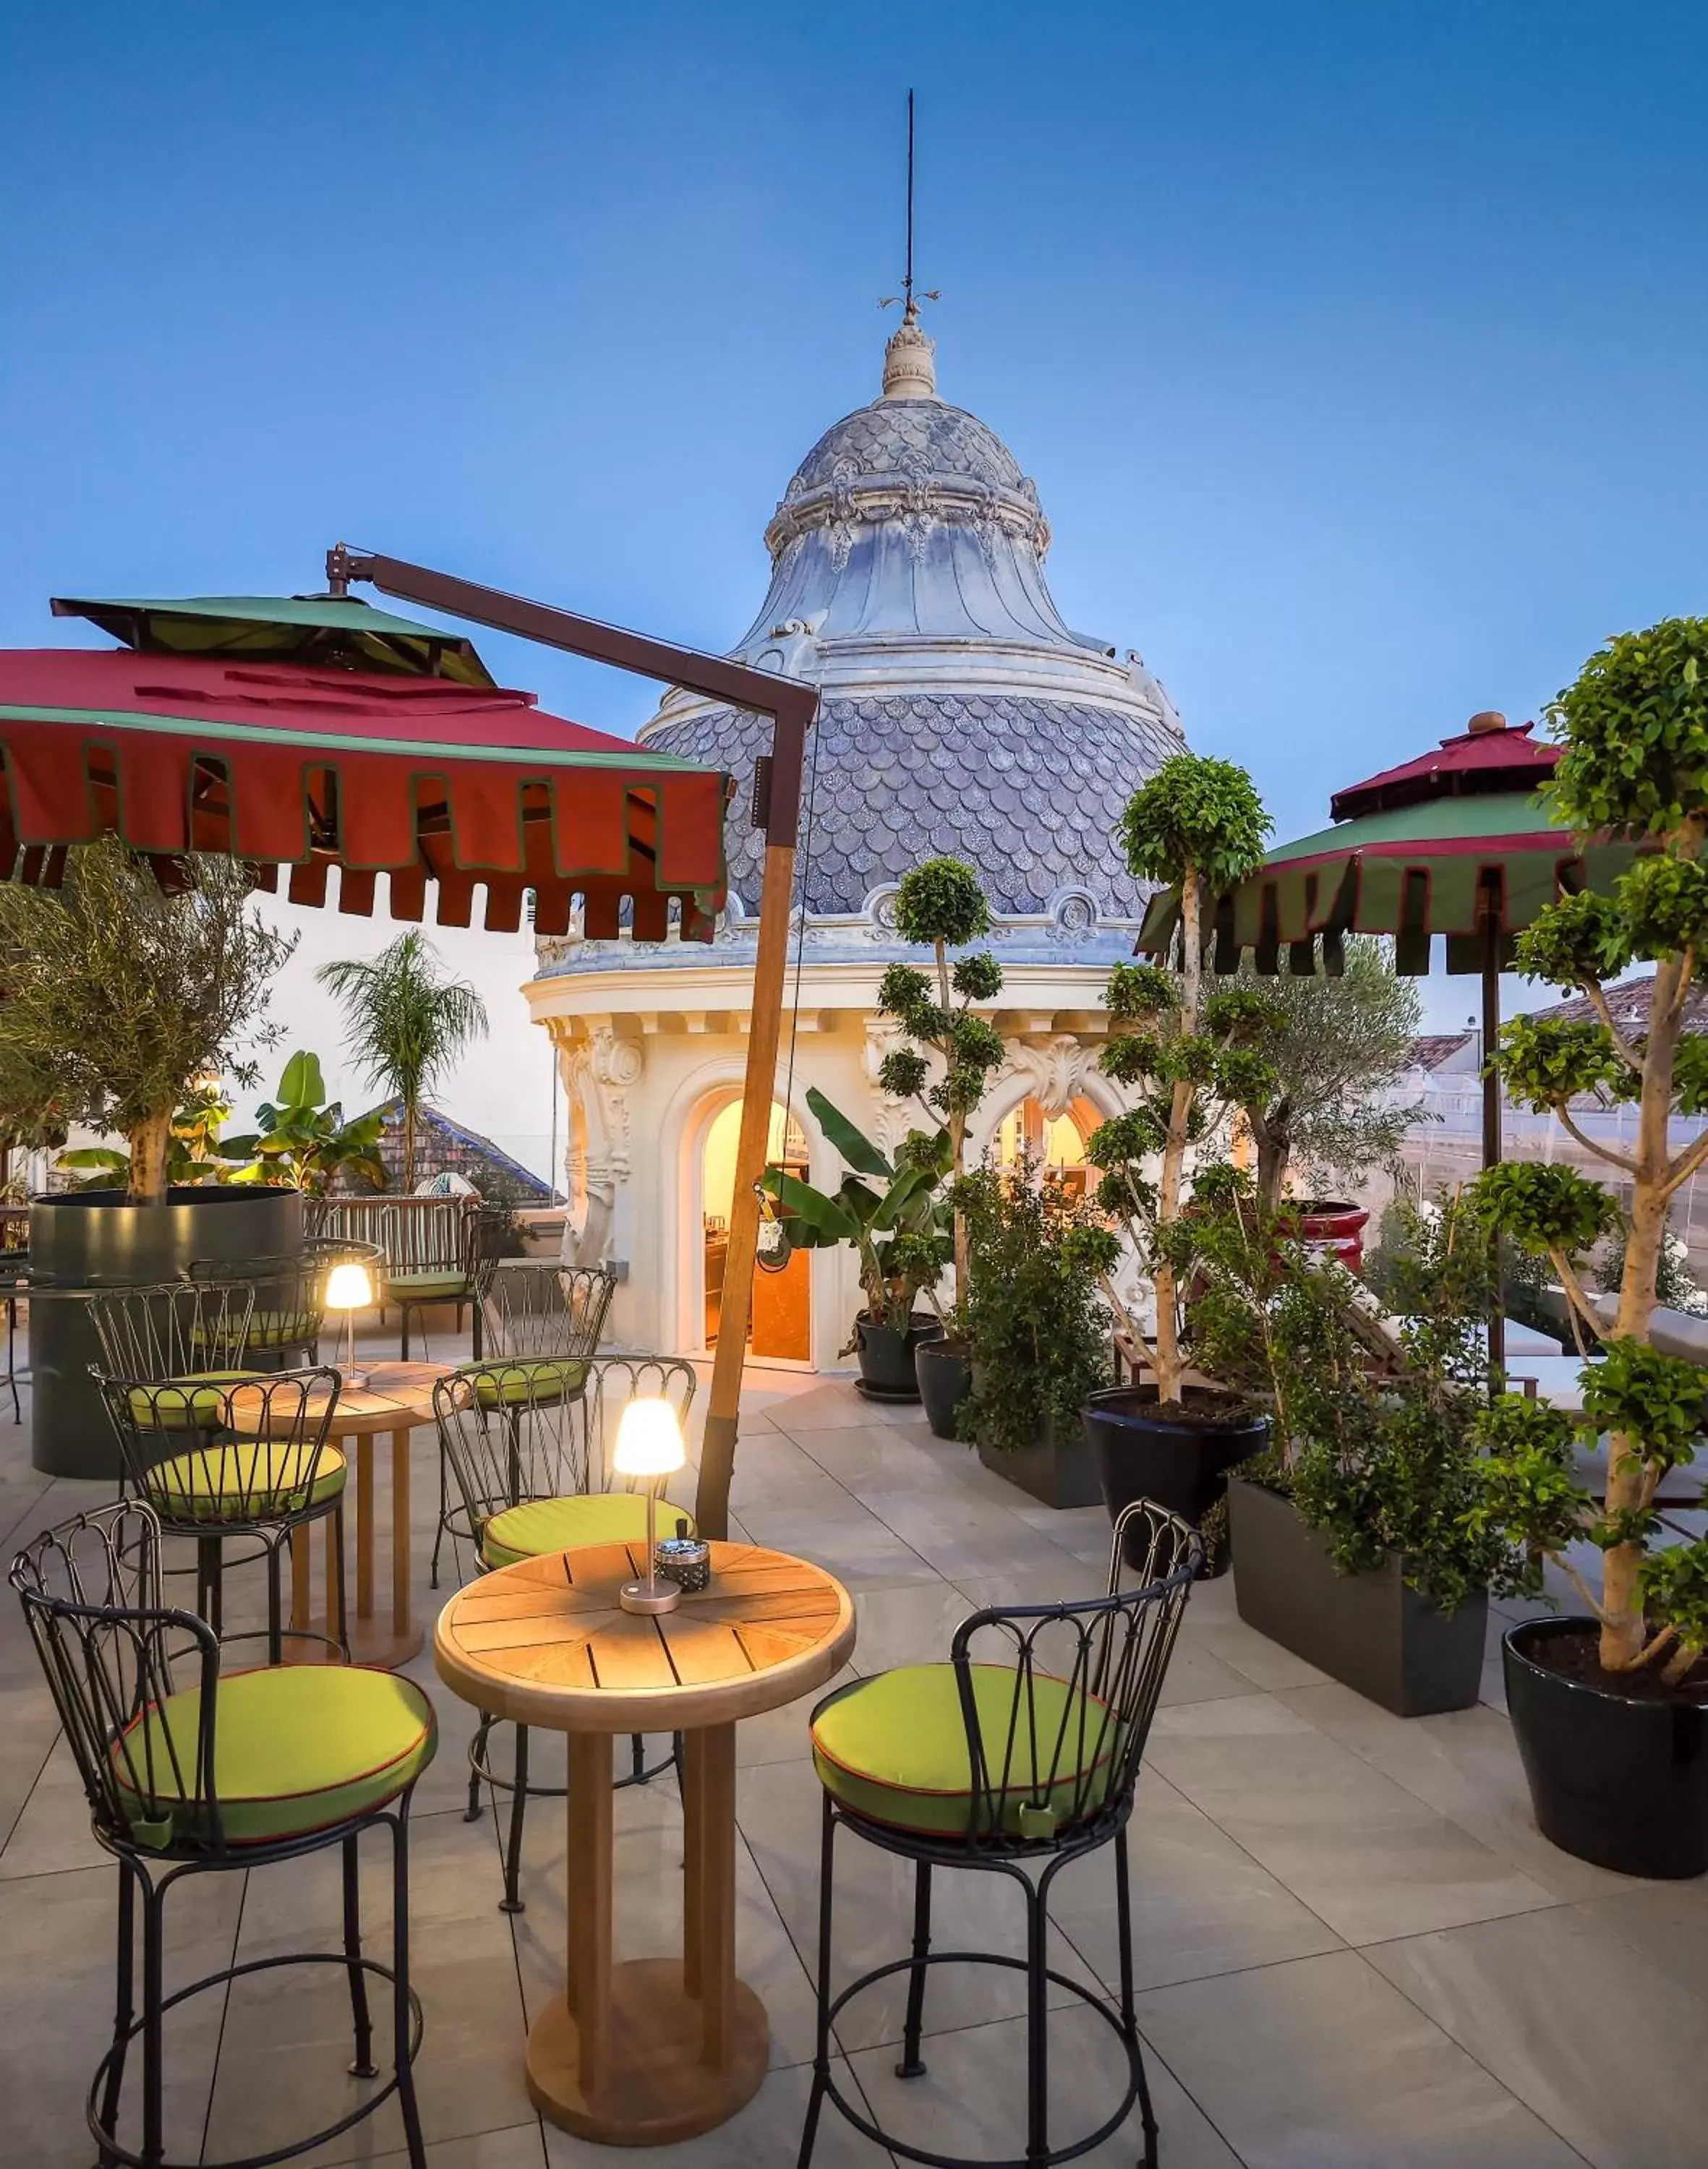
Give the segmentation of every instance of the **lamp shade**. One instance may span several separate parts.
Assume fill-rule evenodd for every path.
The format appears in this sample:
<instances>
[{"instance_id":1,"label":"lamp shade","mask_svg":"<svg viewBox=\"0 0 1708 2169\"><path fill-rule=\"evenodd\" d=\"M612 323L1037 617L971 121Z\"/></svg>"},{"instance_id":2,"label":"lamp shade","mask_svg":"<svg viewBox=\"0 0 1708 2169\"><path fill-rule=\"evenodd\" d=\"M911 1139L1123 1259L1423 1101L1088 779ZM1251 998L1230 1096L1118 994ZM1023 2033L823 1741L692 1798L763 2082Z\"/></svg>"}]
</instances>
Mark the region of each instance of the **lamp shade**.
<instances>
[{"instance_id":1,"label":"lamp shade","mask_svg":"<svg viewBox=\"0 0 1708 2169\"><path fill-rule=\"evenodd\" d=\"M367 1268L359 1261L349 1260L334 1265L328 1276L323 1300L327 1308L350 1311L366 1308L373 1300L373 1290Z\"/></svg>"},{"instance_id":2,"label":"lamp shade","mask_svg":"<svg viewBox=\"0 0 1708 2169\"><path fill-rule=\"evenodd\" d=\"M617 1474L638 1479L668 1475L685 1466L686 1451L680 1420L674 1408L663 1396L651 1395L632 1398L622 1410L612 1455L612 1468Z\"/></svg>"}]
</instances>

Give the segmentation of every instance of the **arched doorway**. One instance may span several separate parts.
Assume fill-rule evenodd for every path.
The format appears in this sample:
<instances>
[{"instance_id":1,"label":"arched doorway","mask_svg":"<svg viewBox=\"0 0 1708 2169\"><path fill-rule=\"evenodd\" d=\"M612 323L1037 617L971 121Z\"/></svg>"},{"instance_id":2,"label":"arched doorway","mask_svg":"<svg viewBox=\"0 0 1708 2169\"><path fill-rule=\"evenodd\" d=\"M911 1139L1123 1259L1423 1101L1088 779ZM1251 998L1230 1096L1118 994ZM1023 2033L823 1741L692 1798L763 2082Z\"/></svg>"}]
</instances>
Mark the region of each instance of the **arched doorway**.
<instances>
[{"instance_id":1,"label":"arched doorway","mask_svg":"<svg viewBox=\"0 0 1708 2169\"><path fill-rule=\"evenodd\" d=\"M701 1187L703 1257L703 1345L715 1347L719 1330L723 1281L741 1111L739 1100L732 1100L714 1116L706 1129L702 1153ZM776 1270L764 1266L755 1275L749 1346L755 1358L810 1362L810 1255L792 1251ZM808 1173L808 1147L803 1132L779 1104L772 1104L766 1158L805 1180Z\"/></svg>"},{"instance_id":2,"label":"arched doorway","mask_svg":"<svg viewBox=\"0 0 1708 2169\"><path fill-rule=\"evenodd\" d=\"M1102 1120L1100 1111L1086 1099L1076 1098L1059 1115L1049 1116L1038 1100L1029 1095L1002 1118L995 1134L997 1164L1011 1169L1024 1154L1038 1164L1046 1180L1059 1183L1075 1196L1085 1196L1094 1176L1085 1152L1086 1142Z\"/></svg>"}]
</instances>

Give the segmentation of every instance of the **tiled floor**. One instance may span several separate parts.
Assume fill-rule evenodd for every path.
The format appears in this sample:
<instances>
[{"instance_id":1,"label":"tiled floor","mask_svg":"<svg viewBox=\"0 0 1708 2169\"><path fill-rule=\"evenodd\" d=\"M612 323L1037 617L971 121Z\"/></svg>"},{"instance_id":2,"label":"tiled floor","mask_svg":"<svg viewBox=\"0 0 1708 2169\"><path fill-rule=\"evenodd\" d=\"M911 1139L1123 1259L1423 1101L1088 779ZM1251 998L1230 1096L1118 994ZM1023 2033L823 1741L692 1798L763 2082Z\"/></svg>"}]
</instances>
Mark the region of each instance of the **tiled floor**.
<instances>
[{"instance_id":1,"label":"tiled floor","mask_svg":"<svg viewBox=\"0 0 1708 2169\"><path fill-rule=\"evenodd\" d=\"M1569 1860L1535 1832L1505 1719L1497 1707L1402 1724L1243 1627L1225 1580L1194 1591L1153 1738L1133 1831L1138 1981L1167 2169L1700 2169L1708 2150L1708 1898L1700 1887L1641 1885ZM846 1580L859 1607L857 1671L942 1654L953 1623L976 1604L1094 1592L1108 1543L1102 1510L1052 1513L927 1433L916 1413L868 1408L846 1384L763 1375L747 1399L734 1506L745 1534L815 1558ZM442 1751L418 1791L414 1820L414 1974L427 2013L419 2084L433 2169L556 2169L619 2158L539 2127L520 2083L526 2014L557 1982L563 1931L563 1820L545 1803L527 1822L525 1914L499 1914L497 1820L462 1820L462 1753L473 1720L420 1659L409 1668L440 1703ZM96 1848L11 1597L0 1613L0 2166L79 2169L92 2158L81 2100L109 2022L114 1872ZM807 1954L817 1893L818 1799L800 1705L741 1728L739 1958L772 2017L771 2071L755 2102L726 2128L686 2146L630 2157L694 2169L787 2169L798 2146L813 2033ZM175 2160L259 2153L352 2105L342 1985L260 1974L173 2020L168 2103ZM842 2081L908 2138L943 2150L1010 2156L1020 2145L1023 2032L1011 1974L951 1969L931 1984L926 2080L894 2078L902 1997L892 1980L844 2014ZM243 1877L198 1879L173 1904L173 1978L337 1932L337 1876L328 1856ZM676 1937L682 1820L671 1781L617 1795L619 1953L665 1953ZM848 1841L840 1855L838 1966L845 1974L905 1948L910 1897L900 1863ZM1118 2083L1108 2034L1066 1996L1051 2021L1057 2139L1095 2124ZM1108 1857L1077 1863L1058 1884L1056 1966L1070 1975L1111 1980L1116 1964ZM100 1495L29 1470L26 1428L0 1430L0 1550ZM1013 1952L1020 1929L1012 1895L969 1876L942 1891L944 1935ZM324 2162L402 2163L398 2122L387 2111L318 2156ZM428 1599L431 1439L417 1433L416 1587ZM827 2113L815 2161L836 2169L889 2159ZM366 1910L378 1941L387 1930L387 1885L376 1855ZM1084 2159L1131 2165L1139 2143L1131 2129Z\"/></svg>"}]
</instances>

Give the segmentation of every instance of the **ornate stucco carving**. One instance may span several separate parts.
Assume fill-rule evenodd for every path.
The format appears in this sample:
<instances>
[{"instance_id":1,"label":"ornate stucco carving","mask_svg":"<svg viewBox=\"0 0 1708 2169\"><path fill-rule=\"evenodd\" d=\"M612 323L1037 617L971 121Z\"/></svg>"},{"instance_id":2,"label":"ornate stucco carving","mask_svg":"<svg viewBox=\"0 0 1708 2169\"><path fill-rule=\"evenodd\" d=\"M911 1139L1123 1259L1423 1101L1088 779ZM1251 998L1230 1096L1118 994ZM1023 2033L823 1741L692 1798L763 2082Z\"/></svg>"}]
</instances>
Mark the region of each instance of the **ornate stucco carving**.
<instances>
[{"instance_id":1,"label":"ornate stucco carving","mask_svg":"<svg viewBox=\"0 0 1708 2169\"><path fill-rule=\"evenodd\" d=\"M616 1196L632 1174L631 1092L643 1074L646 1055L642 1040L618 1031L608 1019L553 1020L562 1079L568 1106L569 1138L565 1168L571 1207L564 1251L576 1264L597 1265L609 1256Z\"/></svg>"},{"instance_id":2,"label":"ornate stucco carving","mask_svg":"<svg viewBox=\"0 0 1708 2169\"><path fill-rule=\"evenodd\" d=\"M1046 1116L1053 1120L1065 1113L1076 1099L1085 1096L1086 1082L1097 1066L1097 1047L1070 1034L1057 1034L1044 1041L1010 1044L1008 1069L1026 1082L1029 1096L1036 1099Z\"/></svg>"}]
</instances>

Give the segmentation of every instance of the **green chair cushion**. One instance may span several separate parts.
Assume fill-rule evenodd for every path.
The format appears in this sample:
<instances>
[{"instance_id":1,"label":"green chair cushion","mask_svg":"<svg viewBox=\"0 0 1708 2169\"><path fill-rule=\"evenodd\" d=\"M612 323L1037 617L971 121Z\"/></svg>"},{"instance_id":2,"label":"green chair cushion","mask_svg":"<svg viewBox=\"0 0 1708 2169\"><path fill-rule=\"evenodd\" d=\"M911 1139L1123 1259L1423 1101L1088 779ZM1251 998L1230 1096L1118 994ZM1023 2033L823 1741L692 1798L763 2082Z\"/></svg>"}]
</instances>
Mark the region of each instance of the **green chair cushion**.
<instances>
[{"instance_id":1,"label":"green chair cushion","mask_svg":"<svg viewBox=\"0 0 1708 2169\"><path fill-rule=\"evenodd\" d=\"M231 1386L269 1375L249 1368L210 1370L185 1378L161 1381L148 1386L133 1386L127 1398L131 1418L141 1428L151 1430L185 1430L216 1424L221 1420L227 1393Z\"/></svg>"},{"instance_id":2,"label":"green chair cushion","mask_svg":"<svg viewBox=\"0 0 1708 2169\"><path fill-rule=\"evenodd\" d=\"M977 1809L970 1772L965 1726L954 1667L942 1663L902 1667L851 1683L819 1708L810 1728L814 1761L821 1783L839 1801L867 1819L900 1829L937 1835L964 1836ZM1112 1776L1119 1735L1105 1704L1049 1675L1033 1674L1030 1720L1023 1705L1017 1721L1012 1716L1016 1674L1002 1665L974 1665L970 1672L990 1783L1000 1800L999 1820L1005 1835L1044 1837L1072 1817L1083 1772L1090 1777L1081 1813L1102 1804L1099 1771ZM1001 1767L1012 1726L1015 1749L1006 1781Z\"/></svg>"},{"instance_id":3,"label":"green chair cushion","mask_svg":"<svg viewBox=\"0 0 1708 2169\"><path fill-rule=\"evenodd\" d=\"M530 1401L551 1402L574 1397L584 1388L590 1367L586 1361L560 1356L534 1356L507 1360L501 1369L477 1372L474 1377L476 1399L482 1407L514 1406Z\"/></svg>"},{"instance_id":4,"label":"green chair cushion","mask_svg":"<svg viewBox=\"0 0 1708 2169\"><path fill-rule=\"evenodd\" d=\"M511 1564L525 1559L584 1546L645 1541L647 1528L646 1495L617 1492L568 1496L526 1501L489 1518L482 1532L482 1557L489 1569ZM676 1520L686 1520L691 1533L693 1518L675 1505L662 1503L658 1515L661 1533L674 1534Z\"/></svg>"},{"instance_id":5,"label":"green chair cushion","mask_svg":"<svg viewBox=\"0 0 1708 2169\"><path fill-rule=\"evenodd\" d=\"M251 1312L246 1322L238 1313L224 1323L196 1326L192 1339L198 1344L227 1345L241 1341L243 1347L271 1350L306 1346L318 1338L322 1330L321 1314L317 1311L267 1310L258 1308Z\"/></svg>"},{"instance_id":6,"label":"green chair cushion","mask_svg":"<svg viewBox=\"0 0 1708 2169\"><path fill-rule=\"evenodd\" d=\"M312 1446L303 1442L246 1441L180 1454L151 1468L147 1479L149 1501L163 1516L177 1521L222 1521L239 1516L269 1521L330 1500L343 1490L347 1474L344 1454L329 1442L322 1447L316 1462Z\"/></svg>"},{"instance_id":7,"label":"green chair cushion","mask_svg":"<svg viewBox=\"0 0 1708 2169\"><path fill-rule=\"evenodd\" d=\"M391 1272L386 1276L386 1291L390 1299L399 1302L418 1303L467 1298L470 1292L467 1276L458 1271L441 1271Z\"/></svg>"},{"instance_id":8,"label":"green chair cushion","mask_svg":"<svg viewBox=\"0 0 1708 2169\"><path fill-rule=\"evenodd\" d=\"M287 1665L226 1675L217 1685L214 1782L226 1838L235 1846L308 1834L377 1808L395 1797L425 1768L436 1750L436 1724L431 1704L419 1686L390 1672L351 1665ZM141 1841L160 1847L201 1834L205 1818L193 1804L200 1689L181 1691L134 1722L111 1751L120 1794ZM174 1773L168 1741L179 1766Z\"/></svg>"}]
</instances>

